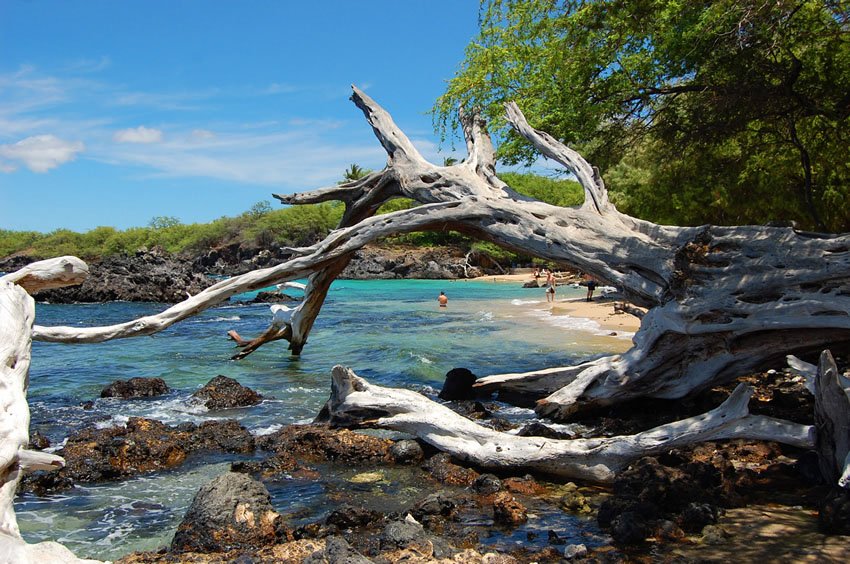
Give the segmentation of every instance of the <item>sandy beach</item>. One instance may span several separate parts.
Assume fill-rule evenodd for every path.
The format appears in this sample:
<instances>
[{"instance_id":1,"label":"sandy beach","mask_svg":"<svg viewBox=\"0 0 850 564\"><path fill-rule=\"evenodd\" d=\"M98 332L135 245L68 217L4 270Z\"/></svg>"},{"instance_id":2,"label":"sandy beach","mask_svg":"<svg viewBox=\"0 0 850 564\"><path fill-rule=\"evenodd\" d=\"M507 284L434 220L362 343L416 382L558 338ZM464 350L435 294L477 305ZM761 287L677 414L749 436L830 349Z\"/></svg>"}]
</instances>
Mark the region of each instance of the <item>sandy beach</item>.
<instances>
[{"instance_id":1,"label":"sandy beach","mask_svg":"<svg viewBox=\"0 0 850 564\"><path fill-rule=\"evenodd\" d=\"M603 297L597 293L591 302L587 302L584 297L573 297L565 298L557 297L564 292L556 292L556 298L554 304L547 304L551 309L552 315L566 315L589 319L596 322L603 328L618 332L635 332L640 326L640 320L635 316L624 313L615 313L614 305L618 300ZM515 274L493 275L476 278L476 280L497 283L523 284L534 280L532 275L524 273L522 274ZM558 286L558 290L568 286ZM543 292L542 286L539 291Z\"/></svg>"},{"instance_id":2,"label":"sandy beach","mask_svg":"<svg viewBox=\"0 0 850 564\"><path fill-rule=\"evenodd\" d=\"M583 298L573 298L561 300L557 298L552 308L553 315L569 315L573 317L580 317L590 319L597 322L601 327L615 331L635 332L640 326L640 320L635 316L624 313L615 313L614 305L617 301L612 299L594 297L593 301L588 302Z\"/></svg>"}]
</instances>

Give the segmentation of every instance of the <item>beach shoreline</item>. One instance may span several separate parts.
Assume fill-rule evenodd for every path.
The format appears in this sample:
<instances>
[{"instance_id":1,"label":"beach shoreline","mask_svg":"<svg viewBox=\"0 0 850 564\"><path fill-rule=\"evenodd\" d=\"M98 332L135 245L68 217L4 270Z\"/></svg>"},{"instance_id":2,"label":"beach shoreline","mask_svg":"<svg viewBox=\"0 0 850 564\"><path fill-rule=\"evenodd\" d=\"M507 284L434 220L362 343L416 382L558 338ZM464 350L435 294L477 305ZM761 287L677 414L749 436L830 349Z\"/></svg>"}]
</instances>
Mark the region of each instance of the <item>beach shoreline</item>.
<instances>
[{"instance_id":1,"label":"beach shoreline","mask_svg":"<svg viewBox=\"0 0 850 564\"><path fill-rule=\"evenodd\" d=\"M639 318L627 313L615 313L614 305L621 300L605 297L597 294L589 303L584 296L564 298L557 297L564 292L557 292L554 303L549 304L552 315L561 316L561 315L588 319L597 323L601 328L615 332L625 332L634 333L639 329L641 322ZM483 282L523 284L534 280L533 275L527 274L518 274L489 275L476 278L474 280ZM568 288L570 285L558 285L559 289ZM541 285L540 292L545 291Z\"/></svg>"}]
</instances>

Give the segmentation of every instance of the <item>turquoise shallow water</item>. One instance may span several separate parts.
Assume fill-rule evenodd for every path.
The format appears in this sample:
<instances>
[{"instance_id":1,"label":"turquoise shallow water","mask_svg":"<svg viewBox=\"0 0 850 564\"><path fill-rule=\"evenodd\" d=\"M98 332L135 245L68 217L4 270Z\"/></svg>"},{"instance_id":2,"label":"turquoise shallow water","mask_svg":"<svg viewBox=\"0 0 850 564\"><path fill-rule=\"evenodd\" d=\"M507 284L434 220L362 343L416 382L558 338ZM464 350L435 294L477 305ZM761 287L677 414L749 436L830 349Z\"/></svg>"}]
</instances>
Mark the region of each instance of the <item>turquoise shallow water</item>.
<instances>
[{"instance_id":1,"label":"turquoise shallow water","mask_svg":"<svg viewBox=\"0 0 850 564\"><path fill-rule=\"evenodd\" d=\"M335 281L301 357L289 357L285 342L272 342L238 363L228 360L235 350L225 333L234 328L244 337L256 336L271 321L268 306L230 303L205 312L156 335L92 345L33 344L29 395L33 429L42 432L57 446L72 430L88 425L116 426L131 416L151 417L172 424L233 416L255 433L271 432L289 423L311 421L329 395L329 371L336 363L348 366L374 383L416 389L439 388L448 369L464 366L479 375L525 371L568 363L628 348L628 339L612 337L585 320L550 315L542 290L521 288L521 284L472 281ZM48 499L22 495L15 506L23 534L30 541L60 540L81 555L106 559L167 544L199 485L228 469L227 459L194 460L184 468L120 483L82 487ZM163 310L162 304L115 303L88 305L37 305L36 322L41 325L101 325L120 322ZM229 376L270 398L257 407L209 414L187 406L187 397L217 374ZM314 483L295 481L269 486L280 512L296 515L304 522L321 517L329 508L328 490L340 488L332 479ZM99 398L100 390L114 380L137 376L164 378L173 392L161 399L123 401ZM426 485L404 484L401 478L367 495L388 506L410 502ZM566 521L547 525L565 534L582 527ZM532 418L530 411L508 407L504 413L513 418ZM451 299L447 308L437 308L436 297L442 289ZM561 299L581 295L582 289L559 291ZM516 532L491 541L514 543ZM94 410L83 410L81 403L94 400Z\"/></svg>"}]
</instances>

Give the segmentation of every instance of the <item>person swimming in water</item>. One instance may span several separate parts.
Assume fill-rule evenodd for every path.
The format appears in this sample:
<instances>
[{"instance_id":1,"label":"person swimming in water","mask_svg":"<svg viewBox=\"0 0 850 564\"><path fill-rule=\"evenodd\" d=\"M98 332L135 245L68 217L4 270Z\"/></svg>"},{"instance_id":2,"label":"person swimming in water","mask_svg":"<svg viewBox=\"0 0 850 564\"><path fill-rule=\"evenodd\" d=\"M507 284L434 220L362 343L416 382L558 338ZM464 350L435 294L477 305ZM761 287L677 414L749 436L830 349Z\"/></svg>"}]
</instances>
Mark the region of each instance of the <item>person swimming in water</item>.
<instances>
[{"instance_id":1,"label":"person swimming in water","mask_svg":"<svg viewBox=\"0 0 850 564\"><path fill-rule=\"evenodd\" d=\"M438 299L439 307L447 307L448 299L446 295L445 295L443 291L441 291L439 296Z\"/></svg>"}]
</instances>

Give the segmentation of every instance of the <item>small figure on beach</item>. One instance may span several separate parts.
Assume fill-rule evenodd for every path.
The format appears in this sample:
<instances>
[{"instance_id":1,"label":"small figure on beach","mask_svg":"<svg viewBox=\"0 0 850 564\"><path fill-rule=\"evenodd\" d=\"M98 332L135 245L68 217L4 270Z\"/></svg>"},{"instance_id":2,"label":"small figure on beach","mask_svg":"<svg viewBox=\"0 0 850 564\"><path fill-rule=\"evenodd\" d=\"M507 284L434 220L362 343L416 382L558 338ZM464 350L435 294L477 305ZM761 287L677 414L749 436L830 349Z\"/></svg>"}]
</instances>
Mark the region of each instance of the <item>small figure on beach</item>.
<instances>
[{"instance_id":1,"label":"small figure on beach","mask_svg":"<svg viewBox=\"0 0 850 564\"><path fill-rule=\"evenodd\" d=\"M586 301L591 302L594 291L598 284L594 277L590 275L586 275L585 284L583 284L587 286L587 294Z\"/></svg>"},{"instance_id":2,"label":"small figure on beach","mask_svg":"<svg viewBox=\"0 0 850 564\"><path fill-rule=\"evenodd\" d=\"M547 273L546 286L546 292L547 302L555 302L556 283L554 275L551 271Z\"/></svg>"},{"instance_id":3,"label":"small figure on beach","mask_svg":"<svg viewBox=\"0 0 850 564\"><path fill-rule=\"evenodd\" d=\"M448 299L444 292L442 291L441 290L440 294L437 299L439 304L439 307L447 307Z\"/></svg>"}]
</instances>

